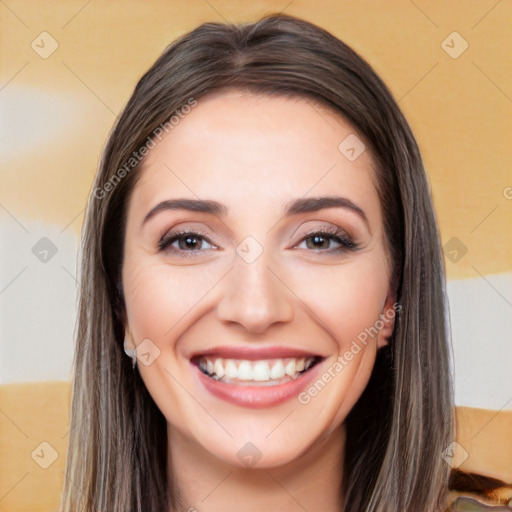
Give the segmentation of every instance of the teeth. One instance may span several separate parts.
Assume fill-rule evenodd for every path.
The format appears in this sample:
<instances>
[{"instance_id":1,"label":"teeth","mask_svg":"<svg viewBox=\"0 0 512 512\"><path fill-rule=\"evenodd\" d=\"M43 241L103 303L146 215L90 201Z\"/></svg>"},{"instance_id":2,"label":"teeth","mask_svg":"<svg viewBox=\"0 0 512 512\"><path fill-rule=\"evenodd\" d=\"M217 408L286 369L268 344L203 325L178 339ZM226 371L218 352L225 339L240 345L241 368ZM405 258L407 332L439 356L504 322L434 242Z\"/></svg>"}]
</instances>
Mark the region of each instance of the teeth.
<instances>
[{"instance_id":1,"label":"teeth","mask_svg":"<svg viewBox=\"0 0 512 512\"><path fill-rule=\"evenodd\" d=\"M270 382L282 379L286 377L288 380L297 378L300 372L304 371L310 368L315 361L315 357L292 358L254 361L217 358L200 358L199 365L203 372L218 380L224 378L227 380L237 379L237 381L244 381Z\"/></svg>"},{"instance_id":2,"label":"teeth","mask_svg":"<svg viewBox=\"0 0 512 512\"><path fill-rule=\"evenodd\" d=\"M239 362L237 378L243 380L252 380L252 374L253 372L252 367L249 361L243 361Z\"/></svg>"},{"instance_id":3,"label":"teeth","mask_svg":"<svg viewBox=\"0 0 512 512\"><path fill-rule=\"evenodd\" d=\"M214 365L214 373L218 378L222 378L225 374L225 372L222 358L219 358L215 360Z\"/></svg>"},{"instance_id":4,"label":"teeth","mask_svg":"<svg viewBox=\"0 0 512 512\"><path fill-rule=\"evenodd\" d=\"M225 363L225 377L230 379L237 378L238 370L234 360L230 359L228 359Z\"/></svg>"},{"instance_id":5,"label":"teeth","mask_svg":"<svg viewBox=\"0 0 512 512\"><path fill-rule=\"evenodd\" d=\"M254 364L253 369L252 376L252 380L257 381L265 381L269 380L270 376L270 368L268 362L264 361L259 361Z\"/></svg>"},{"instance_id":6,"label":"teeth","mask_svg":"<svg viewBox=\"0 0 512 512\"><path fill-rule=\"evenodd\" d=\"M295 362L296 361L292 360L288 362L285 367L285 373L291 377L296 373Z\"/></svg>"},{"instance_id":7,"label":"teeth","mask_svg":"<svg viewBox=\"0 0 512 512\"><path fill-rule=\"evenodd\" d=\"M285 376L285 368L282 361L278 360L272 367L270 371L270 377L273 379L279 379Z\"/></svg>"}]
</instances>

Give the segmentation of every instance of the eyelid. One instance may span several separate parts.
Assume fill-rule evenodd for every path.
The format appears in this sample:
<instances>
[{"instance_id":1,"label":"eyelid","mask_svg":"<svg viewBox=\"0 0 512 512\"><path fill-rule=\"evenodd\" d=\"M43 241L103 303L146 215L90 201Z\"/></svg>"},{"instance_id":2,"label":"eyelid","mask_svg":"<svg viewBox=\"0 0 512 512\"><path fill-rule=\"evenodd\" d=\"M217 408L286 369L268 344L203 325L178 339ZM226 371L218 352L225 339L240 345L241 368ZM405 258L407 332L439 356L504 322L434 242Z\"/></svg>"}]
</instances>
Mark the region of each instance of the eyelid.
<instances>
[{"instance_id":1,"label":"eyelid","mask_svg":"<svg viewBox=\"0 0 512 512\"><path fill-rule=\"evenodd\" d=\"M337 225L329 223L325 223L325 221L320 221L324 223L320 225L317 224L307 228L301 233L299 241L301 241L307 237L320 232L324 232L341 238L341 237L355 241L355 239L349 231ZM303 227L301 226L296 230L294 231L293 236L295 238L297 232Z\"/></svg>"},{"instance_id":2,"label":"eyelid","mask_svg":"<svg viewBox=\"0 0 512 512\"><path fill-rule=\"evenodd\" d=\"M347 236L347 237L351 237L349 233L344 229L338 226L332 225L323 225L321 226L315 226L311 228L306 229L304 233L300 236L303 238L312 234L319 232L325 232L338 235L343 234Z\"/></svg>"}]
</instances>

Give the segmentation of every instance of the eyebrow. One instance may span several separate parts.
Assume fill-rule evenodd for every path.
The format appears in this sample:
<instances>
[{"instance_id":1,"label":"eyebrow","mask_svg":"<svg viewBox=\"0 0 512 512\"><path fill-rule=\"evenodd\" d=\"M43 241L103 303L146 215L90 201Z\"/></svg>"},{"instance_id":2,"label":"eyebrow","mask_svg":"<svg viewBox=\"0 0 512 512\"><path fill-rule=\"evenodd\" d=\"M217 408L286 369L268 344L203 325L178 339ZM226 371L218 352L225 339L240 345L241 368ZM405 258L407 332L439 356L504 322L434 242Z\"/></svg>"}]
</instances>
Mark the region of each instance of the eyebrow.
<instances>
[{"instance_id":1,"label":"eyebrow","mask_svg":"<svg viewBox=\"0 0 512 512\"><path fill-rule=\"evenodd\" d=\"M364 210L347 198L338 196L323 196L315 197L301 198L286 202L283 207L283 216L287 217L303 213L315 212L323 209L336 207L348 209L358 215L365 223L369 230L369 222ZM143 220L143 224L160 212L170 210L184 210L205 213L214 215L224 217L228 214L228 208L223 204L213 200L205 200L180 198L162 201L149 211Z\"/></svg>"}]
</instances>

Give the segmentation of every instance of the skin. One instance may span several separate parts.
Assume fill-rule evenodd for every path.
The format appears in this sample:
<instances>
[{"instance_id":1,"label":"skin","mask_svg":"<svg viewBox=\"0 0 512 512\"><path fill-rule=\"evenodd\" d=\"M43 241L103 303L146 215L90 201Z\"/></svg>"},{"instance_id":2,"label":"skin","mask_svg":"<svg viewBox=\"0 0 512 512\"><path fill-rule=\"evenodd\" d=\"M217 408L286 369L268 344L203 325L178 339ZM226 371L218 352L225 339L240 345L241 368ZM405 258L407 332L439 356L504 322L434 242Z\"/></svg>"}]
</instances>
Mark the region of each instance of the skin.
<instances>
[{"instance_id":1,"label":"skin","mask_svg":"<svg viewBox=\"0 0 512 512\"><path fill-rule=\"evenodd\" d=\"M344 453L345 419L368 383L378 349L388 343L394 327L392 311L396 299L390 289L380 200L373 181L373 159L368 149L351 162L337 149L341 141L357 131L339 114L305 99L258 95L236 90L223 90L200 98L196 107L148 154L128 205L123 283L127 313L126 335L133 348L147 338L160 354L147 366L138 361L138 370L150 393L167 420L169 444L168 465L183 510L240 511L283 510L342 510L343 500L339 492L343 476L340 465ZM209 394L199 382L189 360L192 352L222 345L290 346L325 356L319 375L329 370L336 376L305 406L294 397L278 405L257 410L235 405ZM301 197L335 196L347 197L365 211L368 224L347 208L335 207L283 218L283 203ZM159 202L173 198L213 199L230 208L226 217L182 210L163 210L143 223L144 216ZM310 234L327 227L338 227L359 244L357 251L333 252L341 245L331 237L315 246ZM348 351L359 334L373 325L383 317L380 332L368 340L340 372L332 372L333 364ZM204 231L208 240L198 238L191 250L184 240L171 244L177 252L157 250L161 236L172 231ZM249 235L264 249L261 255L250 264L236 253L236 248ZM262 454L255 467L248 468L236 453L250 441Z\"/></svg>"}]
</instances>

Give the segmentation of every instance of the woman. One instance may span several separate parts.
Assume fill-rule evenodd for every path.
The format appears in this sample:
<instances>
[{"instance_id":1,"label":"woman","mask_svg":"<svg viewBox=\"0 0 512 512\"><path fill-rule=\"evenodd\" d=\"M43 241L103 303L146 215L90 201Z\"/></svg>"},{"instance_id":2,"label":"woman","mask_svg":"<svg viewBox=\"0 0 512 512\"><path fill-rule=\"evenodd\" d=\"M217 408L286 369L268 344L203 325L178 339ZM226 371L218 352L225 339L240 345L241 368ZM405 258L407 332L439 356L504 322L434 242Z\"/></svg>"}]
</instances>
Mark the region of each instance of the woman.
<instances>
[{"instance_id":1,"label":"woman","mask_svg":"<svg viewBox=\"0 0 512 512\"><path fill-rule=\"evenodd\" d=\"M444 269L436 221L419 150L408 125L387 88L366 62L338 39L310 23L282 14L241 26L205 23L170 46L138 83L109 138L90 197L82 241L82 281L67 466L61 511L292 510L427 512L445 510L449 467L441 455L452 441L453 425L444 289Z\"/></svg>"}]
</instances>

